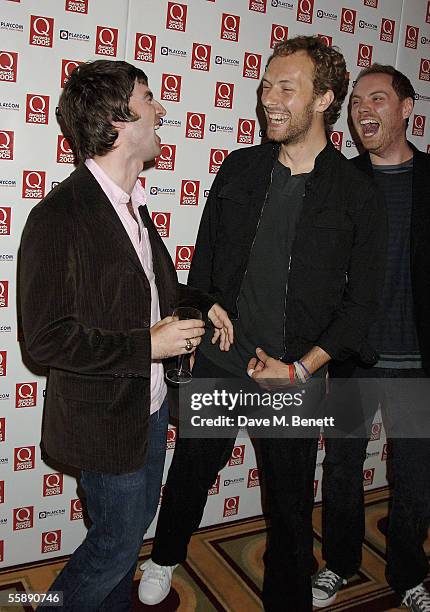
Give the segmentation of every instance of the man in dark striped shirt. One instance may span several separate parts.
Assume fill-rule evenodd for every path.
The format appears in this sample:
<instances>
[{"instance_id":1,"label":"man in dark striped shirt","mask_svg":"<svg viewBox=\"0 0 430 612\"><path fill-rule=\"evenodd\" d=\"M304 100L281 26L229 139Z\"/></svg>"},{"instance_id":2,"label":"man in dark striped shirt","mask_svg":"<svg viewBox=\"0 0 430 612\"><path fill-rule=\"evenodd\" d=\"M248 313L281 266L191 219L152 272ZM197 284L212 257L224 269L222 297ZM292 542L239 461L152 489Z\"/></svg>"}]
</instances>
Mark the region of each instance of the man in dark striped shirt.
<instances>
[{"instance_id":1,"label":"man in dark striped shirt","mask_svg":"<svg viewBox=\"0 0 430 612\"><path fill-rule=\"evenodd\" d=\"M388 243L385 281L383 285L380 316L370 331L369 341L379 354L379 360L371 370L352 363L349 374L362 381L354 380L349 388L361 393L363 407L374 412L381 406L387 433L390 437L390 457L393 488L387 536L387 579L390 585L402 598L404 604L413 612L428 612L430 608L430 595L423 583L428 573L428 562L423 547L430 520L430 465L429 418L425 418L426 400L430 371L430 331L429 327L430 301L430 156L419 151L406 140L406 128L413 109L415 92L408 78L392 67L375 64L359 74L351 99L351 114L354 127L365 150L364 154L352 160L355 165L373 178L385 199L388 222ZM366 458L367 438L326 439L323 487L323 556L327 565L313 577L313 605L322 608L333 603L339 590L359 568L364 535L363 464ZM356 401L359 395L355 394L349 400ZM418 417L419 412L424 413L424 419ZM342 409L349 410L346 402Z\"/></svg>"}]
</instances>

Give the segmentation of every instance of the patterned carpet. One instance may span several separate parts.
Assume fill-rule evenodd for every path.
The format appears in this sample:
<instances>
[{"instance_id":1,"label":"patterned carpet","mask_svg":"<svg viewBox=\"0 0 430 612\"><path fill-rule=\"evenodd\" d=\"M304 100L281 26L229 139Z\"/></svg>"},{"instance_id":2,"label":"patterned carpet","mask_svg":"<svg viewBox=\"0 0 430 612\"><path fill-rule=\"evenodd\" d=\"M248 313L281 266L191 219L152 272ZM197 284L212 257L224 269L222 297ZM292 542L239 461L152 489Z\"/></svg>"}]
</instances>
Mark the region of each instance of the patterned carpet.
<instances>
[{"instance_id":1,"label":"patterned carpet","mask_svg":"<svg viewBox=\"0 0 430 612\"><path fill-rule=\"evenodd\" d=\"M141 605L137 597L137 585L141 572L137 570L134 594L134 610L158 612L210 612L214 611L231 612L261 612L261 592L263 569L262 557L265 545L265 523L263 519L257 518L232 523L218 527L201 529L192 539L187 562L174 572L173 587L167 599L157 606L149 607ZM383 490L366 493L366 538L363 553L363 564L361 570L340 593L335 605L325 609L330 612L349 610L356 612L376 612L401 610L398 598L387 585L384 576L384 552L385 544L383 531L387 510L387 490ZM67 559L55 563L41 562L0 571L0 590L9 592L18 591L44 591ZM315 553L317 560L321 565L321 505L317 504L314 511ZM31 607L0 607L1 612L32 611ZM145 544L141 551L141 559L147 558L151 548L151 544ZM426 550L430 555L430 539Z\"/></svg>"}]
</instances>

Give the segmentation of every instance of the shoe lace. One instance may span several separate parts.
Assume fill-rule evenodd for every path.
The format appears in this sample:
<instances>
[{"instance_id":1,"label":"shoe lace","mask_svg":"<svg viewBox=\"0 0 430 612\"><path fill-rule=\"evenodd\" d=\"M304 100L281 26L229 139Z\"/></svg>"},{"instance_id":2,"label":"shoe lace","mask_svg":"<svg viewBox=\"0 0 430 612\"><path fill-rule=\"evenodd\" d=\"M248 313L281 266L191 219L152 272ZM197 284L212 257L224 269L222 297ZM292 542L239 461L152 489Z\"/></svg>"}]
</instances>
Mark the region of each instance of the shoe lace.
<instances>
[{"instance_id":1,"label":"shoe lace","mask_svg":"<svg viewBox=\"0 0 430 612\"><path fill-rule=\"evenodd\" d=\"M154 564L150 564L145 570L145 581L153 583L158 583L161 585L164 581L168 573L168 569L163 566L156 567Z\"/></svg>"},{"instance_id":2,"label":"shoe lace","mask_svg":"<svg viewBox=\"0 0 430 612\"><path fill-rule=\"evenodd\" d=\"M422 583L408 592L406 596L404 601L408 599L416 604L421 612L430 612L430 594Z\"/></svg>"},{"instance_id":3,"label":"shoe lace","mask_svg":"<svg viewBox=\"0 0 430 612\"><path fill-rule=\"evenodd\" d=\"M315 582L315 586L324 586L332 589L340 579L338 575L327 569L323 569L319 574Z\"/></svg>"}]
</instances>

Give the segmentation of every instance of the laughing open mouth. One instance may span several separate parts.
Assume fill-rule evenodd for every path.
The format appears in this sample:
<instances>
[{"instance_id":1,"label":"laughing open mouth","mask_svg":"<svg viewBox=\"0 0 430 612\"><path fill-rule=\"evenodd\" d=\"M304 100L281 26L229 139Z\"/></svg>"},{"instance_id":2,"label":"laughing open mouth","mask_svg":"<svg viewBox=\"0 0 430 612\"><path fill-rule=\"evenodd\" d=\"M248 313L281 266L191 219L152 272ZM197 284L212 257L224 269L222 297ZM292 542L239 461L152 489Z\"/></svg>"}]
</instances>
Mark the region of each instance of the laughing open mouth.
<instances>
[{"instance_id":1,"label":"laughing open mouth","mask_svg":"<svg viewBox=\"0 0 430 612\"><path fill-rule=\"evenodd\" d=\"M287 116L282 114L269 114L268 116L268 120L270 124L275 125L282 125L282 124L287 122Z\"/></svg>"},{"instance_id":2,"label":"laughing open mouth","mask_svg":"<svg viewBox=\"0 0 430 612\"><path fill-rule=\"evenodd\" d=\"M360 125L362 129L364 136L372 136L376 134L378 132L380 123L374 119L364 119L360 121Z\"/></svg>"}]
</instances>

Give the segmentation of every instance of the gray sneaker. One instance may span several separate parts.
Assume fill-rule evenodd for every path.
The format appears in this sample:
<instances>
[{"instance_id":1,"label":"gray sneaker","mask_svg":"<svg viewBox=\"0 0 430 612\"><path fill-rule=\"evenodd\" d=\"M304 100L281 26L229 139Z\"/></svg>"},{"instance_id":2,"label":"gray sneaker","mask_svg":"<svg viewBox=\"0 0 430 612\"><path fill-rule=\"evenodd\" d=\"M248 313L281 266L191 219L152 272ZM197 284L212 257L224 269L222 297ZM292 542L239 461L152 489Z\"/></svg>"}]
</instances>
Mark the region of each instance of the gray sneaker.
<instances>
[{"instance_id":1,"label":"gray sneaker","mask_svg":"<svg viewBox=\"0 0 430 612\"><path fill-rule=\"evenodd\" d=\"M408 607L411 612L430 612L430 593L425 587L423 583L422 583L412 589L406 591L403 599L402 604Z\"/></svg>"},{"instance_id":2,"label":"gray sneaker","mask_svg":"<svg viewBox=\"0 0 430 612\"><path fill-rule=\"evenodd\" d=\"M323 608L329 606L335 601L338 592L343 585L347 584L347 581L335 573L329 570L325 567L317 572L312 579L312 584L313 606L319 608Z\"/></svg>"}]
</instances>

